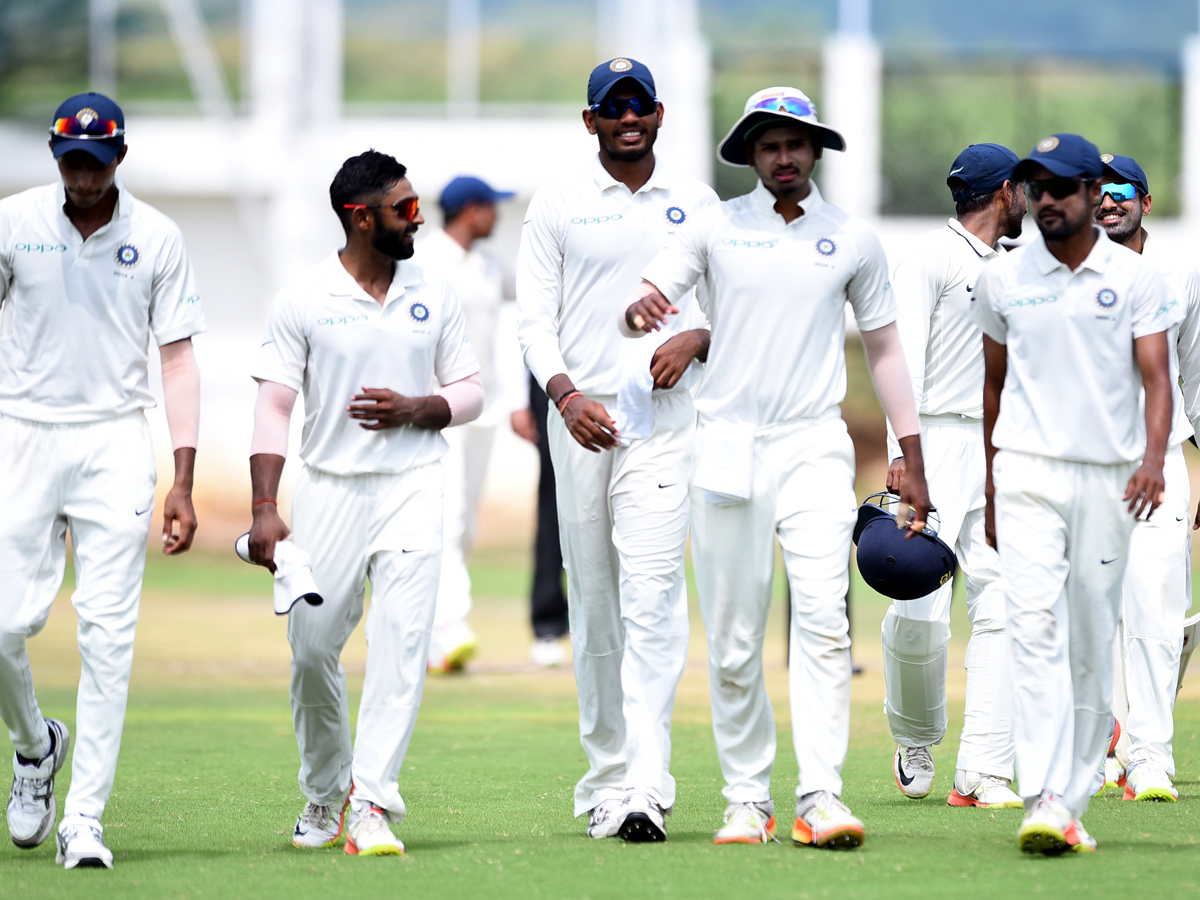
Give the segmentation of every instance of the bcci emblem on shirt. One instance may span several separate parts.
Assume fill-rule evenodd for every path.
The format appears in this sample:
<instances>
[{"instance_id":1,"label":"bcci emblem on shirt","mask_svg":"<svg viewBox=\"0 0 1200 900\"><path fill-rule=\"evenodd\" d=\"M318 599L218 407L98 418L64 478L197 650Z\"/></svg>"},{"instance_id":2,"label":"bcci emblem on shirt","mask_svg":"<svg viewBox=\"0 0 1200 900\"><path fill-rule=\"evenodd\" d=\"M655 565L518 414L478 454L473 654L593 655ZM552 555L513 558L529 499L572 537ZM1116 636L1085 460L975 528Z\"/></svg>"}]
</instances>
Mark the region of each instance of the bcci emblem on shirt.
<instances>
[{"instance_id":1,"label":"bcci emblem on shirt","mask_svg":"<svg viewBox=\"0 0 1200 900\"><path fill-rule=\"evenodd\" d=\"M139 262L140 254L136 247L131 244L122 244L115 252L115 259L118 264L125 268L132 268Z\"/></svg>"},{"instance_id":2,"label":"bcci emblem on shirt","mask_svg":"<svg viewBox=\"0 0 1200 900\"><path fill-rule=\"evenodd\" d=\"M415 321L421 323L425 323L429 317L429 310L425 305L419 302L415 302L410 306L409 313L411 318Z\"/></svg>"},{"instance_id":3,"label":"bcci emblem on shirt","mask_svg":"<svg viewBox=\"0 0 1200 900\"><path fill-rule=\"evenodd\" d=\"M1108 288L1104 288L1099 291L1096 296L1096 300L1101 307L1107 309L1111 309L1116 303L1118 299L1116 292Z\"/></svg>"}]
</instances>

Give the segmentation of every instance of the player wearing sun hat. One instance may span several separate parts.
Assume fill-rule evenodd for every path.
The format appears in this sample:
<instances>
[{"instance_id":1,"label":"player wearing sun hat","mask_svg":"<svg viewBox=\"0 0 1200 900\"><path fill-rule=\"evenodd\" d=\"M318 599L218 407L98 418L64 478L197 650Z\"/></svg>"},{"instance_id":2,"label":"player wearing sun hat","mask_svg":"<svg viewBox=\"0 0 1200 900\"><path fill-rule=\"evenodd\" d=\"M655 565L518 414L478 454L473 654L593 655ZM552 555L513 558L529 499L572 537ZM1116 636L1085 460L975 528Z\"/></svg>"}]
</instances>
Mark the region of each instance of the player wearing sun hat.
<instances>
[{"instance_id":1,"label":"player wearing sun hat","mask_svg":"<svg viewBox=\"0 0 1200 900\"><path fill-rule=\"evenodd\" d=\"M1166 495L1162 506L1148 519L1135 523L1123 585L1121 614L1114 651L1114 713L1121 725L1121 734L1106 763L1105 783L1113 787L1124 787L1126 799L1174 801L1179 796L1171 780L1175 773L1172 745L1174 729L1173 717L1185 617L1191 602L1191 566L1190 483L1181 445L1200 427L1200 276L1190 263L1166 251L1159 240L1151 241L1142 221L1154 204L1143 169L1132 157L1104 154L1105 182L1094 218L1112 240L1140 253L1157 267L1185 311L1183 321L1168 332L1174 413L1165 465Z\"/></svg>"},{"instance_id":2,"label":"player wearing sun hat","mask_svg":"<svg viewBox=\"0 0 1200 900\"><path fill-rule=\"evenodd\" d=\"M64 575L66 531L70 529L78 582L71 601L79 618L78 639L81 661L72 780L58 832L56 861L65 866L113 866L100 821L113 786L123 727L146 552L154 505L156 470L145 409L155 405L148 384L148 344L152 338L160 350L166 416L174 450L175 478L163 508L163 551L171 556L188 550L196 527L191 492L199 416L199 375L190 338L205 329L198 290L181 233L173 221L131 195L115 174L126 154L123 110L108 97L90 92L65 99L53 116L49 140L62 180L0 200L0 471L0 573L0 712L14 746L14 779L6 811L11 839L20 848L38 847L54 828L56 808L53 779L66 760L70 736L63 722L44 718L37 703L24 642L44 626Z\"/></svg>"},{"instance_id":3,"label":"player wearing sun hat","mask_svg":"<svg viewBox=\"0 0 1200 900\"><path fill-rule=\"evenodd\" d=\"M1023 192L1012 176L1019 157L1003 146L985 143L968 146L950 165L947 183L956 205L956 217L923 238L919 249L899 264L891 277L898 310L897 322L918 408L931 498L940 515L940 537L953 547L964 577L971 634L966 654L967 686L963 728L950 806L1020 806L1020 798L1009 788L1013 775L1011 679L998 555L985 541L982 412L983 361L981 336L971 306L973 288L986 264L1005 253L999 239L1019 237L1026 207ZM881 625L886 688L885 709L896 748L893 775L901 794L919 800L933 790L934 762L930 747L941 742L947 729L946 676L953 583L949 582L925 598L892 604ZM903 483L905 463L889 426L889 491Z\"/></svg>"},{"instance_id":4,"label":"player wearing sun hat","mask_svg":"<svg viewBox=\"0 0 1200 900\"><path fill-rule=\"evenodd\" d=\"M637 60L619 57L596 66L589 78L584 126L598 138L599 151L582 171L542 186L532 199L523 229L517 276L518 330L526 364L553 404L548 423L564 563L567 572L570 628L580 708L580 733L589 768L575 788L575 814L589 816L588 835L654 842L666 838L665 818L675 804L675 782L670 772L670 722L676 689L687 659L688 621L684 560L695 413L689 391L695 378L688 366L707 351L707 332L694 329L687 304L662 335L661 346L641 359L617 329L625 298L642 267L689 221L717 199L709 186L675 175L653 149L664 114L650 71ZM641 429L622 436L613 417L623 388L641 383Z\"/></svg>"},{"instance_id":5,"label":"player wearing sun hat","mask_svg":"<svg viewBox=\"0 0 1200 900\"><path fill-rule=\"evenodd\" d=\"M1005 585L1007 625L1013 657L1015 762L1026 814L1017 836L1021 851L1050 853L1096 849L1081 822L1112 723L1112 650L1134 517L1158 508L1165 485L1163 472L1172 412L1167 332L1182 318L1183 309L1153 265L1131 250L1111 241L1092 219L1106 171L1095 146L1076 134L1056 134L1043 139L1014 170L1014 178L1026 182L1029 204L1041 234L1037 240L987 265L976 284L974 306L985 343L984 430L988 469L986 521L989 541L998 548ZM1139 375L1145 389L1145 416L1139 414Z\"/></svg>"},{"instance_id":6,"label":"player wearing sun hat","mask_svg":"<svg viewBox=\"0 0 1200 900\"><path fill-rule=\"evenodd\" d=\"M844 148L841 136L819 122L814 104L796 88L774 87L754 94L718 150L727 165L753 165L760 181L751 193L703 210L682 226L674 242L641 270L644 296L626 310L627 325L651 330L668 317L674 303L695 285L712 330L705 377L697 392L697 461L691 481L693 554L707 635L714 732L728 806L715 843L766 843L776 831L769 781L776 754L776 728L764 681L761 640L771 605L775 538L782 546L792 600L789 682L794 745L800 769L792 841L822 847L857 847L864 839L864 826L840 799L849 734L851 665L846 596L852 535L855 524L854 449L838 410L846 389L844 308L849 302L862 333L872 374L885 410L895 426L909 468L902 495L904 527L921 531L929 508L914 402L895 320L896 315L883 247L870 227L824 201L811 175L824 148Z\"/></svg>"}]
</instances>

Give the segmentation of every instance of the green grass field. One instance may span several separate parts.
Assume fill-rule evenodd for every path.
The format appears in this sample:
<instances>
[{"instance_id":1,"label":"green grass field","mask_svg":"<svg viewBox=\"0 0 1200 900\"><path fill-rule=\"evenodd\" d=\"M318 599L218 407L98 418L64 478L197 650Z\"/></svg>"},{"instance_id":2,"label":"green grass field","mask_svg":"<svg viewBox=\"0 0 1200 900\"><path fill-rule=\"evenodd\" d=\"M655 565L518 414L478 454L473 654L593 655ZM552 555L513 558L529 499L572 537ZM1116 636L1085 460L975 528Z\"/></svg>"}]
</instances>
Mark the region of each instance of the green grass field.
<instances>
[{"instance_id":1,"label":"green grass field","mask_svg":"<svg viewBox=\"0 0 1200 900\"><path fill-rule=\"evenodd\" d=\"M1111 796L1095 801L1086 819L1102 850L1090 856L1051 859L1023 857L1013 842L1021 811L958 810L945 807L961 720L964 621L959 604L951 662L951 727L946 743L935 751L940 773L933 797L920 803L901 799L892 781L877 637L885 602L860 588L854 607L856 657L867 670L856 682L845 797L869 828L865 847L850 853L803 850L790 845L716 847L710 842L724 806L709 723L701 625L694 615L692 653L676 707L674 766L680 794L665 846L589 840L571 813L571 788L585 767L577 736L574 685L570 671L537 671L526 665L525 555L490 551L473 567L478 597L473 621L485 645L474 671L465 676L430 678L415 737L400 780L410 815L399 831L409 850L404 858L357 859L336 851L301 852L290 847L290 829L302 804L295 780L298 763L287 698L287 651L282 622L271 615L267 578L234 560L199 552L178 561L150 560L121 765L105 822L116 869L63 871L54 866L52 840L35 851L19 851L0 833L0 897L325 897L332 896L498 898L756 897L1129 896L1146 890L1158 898L1200 896L1200 676L1194 675L1177 710L1178 805L1132 804ZM64 592L46 630L29 644L45 712L74 721L74 617ZM766 654L781 735L774 795L786 822L796 773L787 714L781 607ZM366 650L359 632L345 654L356 705ZM70 779L69 766L59 778L60 799Z\"/></svg>"}]
</instances>

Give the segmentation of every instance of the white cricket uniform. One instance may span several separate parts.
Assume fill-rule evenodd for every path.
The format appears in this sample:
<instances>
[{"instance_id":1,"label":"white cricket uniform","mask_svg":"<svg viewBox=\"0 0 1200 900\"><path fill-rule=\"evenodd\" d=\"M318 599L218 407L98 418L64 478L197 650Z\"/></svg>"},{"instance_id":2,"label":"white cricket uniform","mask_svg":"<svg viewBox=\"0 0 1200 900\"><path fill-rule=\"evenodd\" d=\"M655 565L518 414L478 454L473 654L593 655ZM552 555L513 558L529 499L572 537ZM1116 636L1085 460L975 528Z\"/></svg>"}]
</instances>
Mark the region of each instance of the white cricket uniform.
<instances>
[{"instance_id":1,"label":"white cricket uniform","mask_svg":"<svg viewBox=\"0 0 1200 900\"><path fill-rule=\"evenodd\" d=\"M1192 516L1190 512L1190 481L1181 445L1194 433L1193 423L1200 423L1200 410L1186 402L1179 387L1180 375L1194 395L1200 384L1200 276L1192 266L1167 256L1159 242L1145 240L1142 256L1157 266L1185 312L1185 319L1169 331L1174 416L1165 468L1166 500L1148 520L1139 520L1134 527L1128 564L1124 578L1121 622L1115 647L1114 712L1123 728L1115 753L1124 766L1131 760L1149 758L1173 776L1175 769L1172 748L1174 727L1173 714L1183 633L1183 621L1191 604Z\"/></svg>"},{"instance_id":2,"label":"white cricket uniform","mask_svg":"<svg viewBox=\"0 0 1200 900\"><path fill-rule=\"evenodd\" d=\"M442 460L444 483L443 529L443 557L434 627L465 621L471 607L471 584L465 556L475 539L477 515L496 427L502 413L496 355L500 311L504 298L504 272L494 260L477 249L465 249L441 228L417 243L414 259L425 269L446 280L460 300L470 344L479 362L485 400L482 415L473 422L442 430L449 447Z\"/></svg>"},{"instance_id":3,"label":"white cricket uniform","mask_svg":"<svg viewBox=\"0 0 1200 900\"><path fill-rule=\"evenodd\" d=\"M824 201L814 183L798 218L787 224L774 209L775 197L760 184L752 192L699 212L641 275L674 301L695 284L713 333L704 378L696 394L698 471L716 444L711 437L726 426L753 429L753 442L742 457L720 460L723 467L742 471L752 466L750 499L728 505L706 502L705 490L692 483L693 558L707 635L715 738L729 803L768 800L776 749L776 726L763 679L762 644L770 607L776 535L782 547L793 603L789 681L794 740L800 773L797 797L820 789L842 794L841 770L848 747L851 669L849 627L846 609L852 529L855 521L854 449L838 410L846 389L844 306L849 301L861 330L876 330L896 319L884 251L871 228Z\"/></svg>"},{"instance_id":4,"label":"white cricket uniform","mask_svg":"<svg viewBox=\"0 0 1200 900\"><path fill-rule=\"evenodd\" d=\"M985 264L1005 251L986 245L952 217L947 225L926 235L919 250L897 266L892 278L897 307L897 324L920 416L922 446L928 490L940 517L939 536L954 549L965 583L968 615L972 628L966 654L967 686L964 722L957 763L959 770L1013 779L1011 667L1004 627L1004 599L997 552L986 544L984 525L986 471L982 428L983 344L971 305L972 291ZM887 690L885 706L893 739L905 747L940 744L947 729L946 676L953 584L949 582L925 598L891 604L881 626ZM902 456L889 424L889 460Z\"/></svg>"},{"instance_id":5,"label":"white cricket uniform","mask_svg":"<svg viewBox=\"0 0 1200 900\"><path fill-rule=\"evenodd\" d=\"M560 536L568 583L569 618L580 707L581 741L591 766L574 790L576 816L633 788L649 793L668 811L675 803L675 782L670 773L670 721L676 688L686 662L688 625L683 553L688 525L687 483L691 468L695 416L689 389L694 378L690 370L673 390L654 392L652 436L608 452L594 453L578 445L554 410L548 419L549 441L556 479ZM627 342L617 324L644 267L678 227L717 200L707 184L672 177L659 160L649 181L634 194L605 170L596 155L586 170L542 187L532 198L523 228L517 275L518 334L527 366L543 390L552 377L566 372L577 389L614 415L622 377L622 351ZM682 313L670 329L691 327Z\"/></svg>"},{"instance_id":6,"label":"white cricket uniform","mask_svg":"<svg viewBox=\"0 0 1200 900\"><path fill-rule=\"evenodd\" d=\"M298 603L289 614L288 635L293 655L290 697L301 760L299 787L308 800L321 805L339 804L354 784L355 797L383 808L395 824L406 814L396 780L414 727L423 687L442 556L442 457L448 445L438 431L409 426L372 432L349 417L345 408L362 387L387 388L406 396L425 396L478 371L459 303L449 286L410 261L399 261L383 306L361 288L335 253L305 278L279 291L269 310L266 338L253 373L256 380L280 383L304 393L305 417L300 455L304 462L293 498L293 542L311 556L313 574L326 602L316 607ZM366 579L372 584L372 602L366 625L369 651L353 752L341 649L361 618Z\"/></svg>"},{"instance_id":7,"label":"white cricket uniform","mask_svg":"<svg viewBox=\"0 0 1200 900\"><path fill-rule=\"evenodd\" d=\"M147 543L154 508L155 461L144 410L154 406L147 375L149 338L160 346L190 337L205 330L197 287L181 233L172 220L132 196L118 181L118 201L111 220L85 241L63 211L66 198L62 184L40 187L0 200L0 488L0 710L17 753L37 759L48 751L48 733L34 694L25 641L43 628L64 574L66 530L71 532L78 583L71 600L79 618L78 639L82 665L77 701L72 778L64 812L100 817L111 793L123 727Z\"/></svg>"},{"instance_id":8,"label":"white cricket uniform","mask_svg":"<svg viewBox=\"0 0 1200 900\"><path fill-rule=\"evenodd\" d=\"M1020 790L1027 801L1046 791L1060 797L1076 819L1086 810L1093 778L1104 757L1111 722L1112 651L1133 521L1121 497L1145 450L1144 418L1139 412L1140 374L1132 348L1135 338L1169 330L1184 312L1153 265L1096 229L1096 244L1074 273L1050 253L1042 237L985 267L974 293L981 331L1007 348L1007 372L993 434L996 529L1006 594L1007 625L1013 657L1015 758Z\"/></svg>"}]
</instances>

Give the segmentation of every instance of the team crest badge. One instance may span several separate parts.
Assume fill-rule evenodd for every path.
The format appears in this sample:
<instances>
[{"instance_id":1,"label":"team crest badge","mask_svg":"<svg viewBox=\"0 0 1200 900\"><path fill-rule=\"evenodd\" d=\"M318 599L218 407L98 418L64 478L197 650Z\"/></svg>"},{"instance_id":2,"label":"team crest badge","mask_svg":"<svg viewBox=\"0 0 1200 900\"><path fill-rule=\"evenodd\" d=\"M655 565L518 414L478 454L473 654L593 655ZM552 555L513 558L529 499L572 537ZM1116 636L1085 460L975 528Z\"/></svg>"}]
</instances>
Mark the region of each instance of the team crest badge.
<instances>
[{"instance_id":1,"label":"team crest badge","mask_svg":"<svg viewBox=\"0 0 1200 900\"><path fill-rule=\"evenodd\" d=\"M1040 141L1035 148L1039 153L1049 153L1059 146L1059 139L1055 136L1049 136Z\"/></svg>"},{"instance_id":2,"label":"team crest badge","mask_svg":"<svg viewBox=\"0 0 1200 900\"><path fill-rule=\"evenodd\" d=\"M630 60L623 58L615 58L609 64L610 71L617 73L626 72L632 69L633 65Z\"/></svg>"},{"instance_id":3,"label":"team crest badge","mask_svg":"<svg viewBox=\"0 0 1200 900\"><path fill-rule=\"evenodd\" d=\"M140 259L140 254L137 248L131 244L122 244L115 252L115 259L118 264L125 268L131 268L137 265Z\"/></svg>"},{"instance_id":4,"label":"team crest badge","mask_svg":"<svg viewBox=\"0 0 1200 900\"><path fill-rule=\"evenodd\" d=\"M1104 288L1099 291L1096 296L1096 300L1101 307L1106 309L1110 309L1117 303L1118 295L1112 289Z\"/></svg>"},{"instance_id":5,"label":"team crest badge","mask_svg":"<svg viewBox=\"0 0 1200 900\"><path fill-rule=\"evenodd\" d=\"M1107 164L1111 163L1114 158L1113 154L1103 154L1100 158L1103 164Z\"/></svg>"},{"instance_id":6,"label":"team crest badge","mask_svg":"<svg viewBox=\"0 0 1200 900\"><path fill-rule=\"evenodd\" d=\"M824 257L832 257L836 252L837 248L835 242L828 238L822 238L816 242L816 249L818 253Z\"/></svg>"},{"instance_id":7,"label":"team crest badge","mask_svg":"<svg viewBox=\"0 0 1200 900\"><path fill-rule=\"evenodd\" d=\"M415 302L410 306L409 313L411 318L416 322L423 323L427 321L430 314L428 308L423 304L419 302Z\"/></svg>"},{"instance_id":8,"label":"team crest badge","mask_svg":"<svg viewBox=\"0 0 1200 900\"><path fill-rule=\"evenodd\" d=\"M676 226L682 224L686 219L686 213L679 207L673 206L666 209L666 217L669 223Z\"/></svg>"},{"instance_id":9,"label":"team crest badge","mask_svg":"<svg viewBox=\"0 0 1200 900\"><path fill-rule=\"evenodd\" d=\"M82 129L86 130L91 124L99 119L99 115L94 109L86 107L78 111L75 118Z\"/></svg>"}]
</instances>

